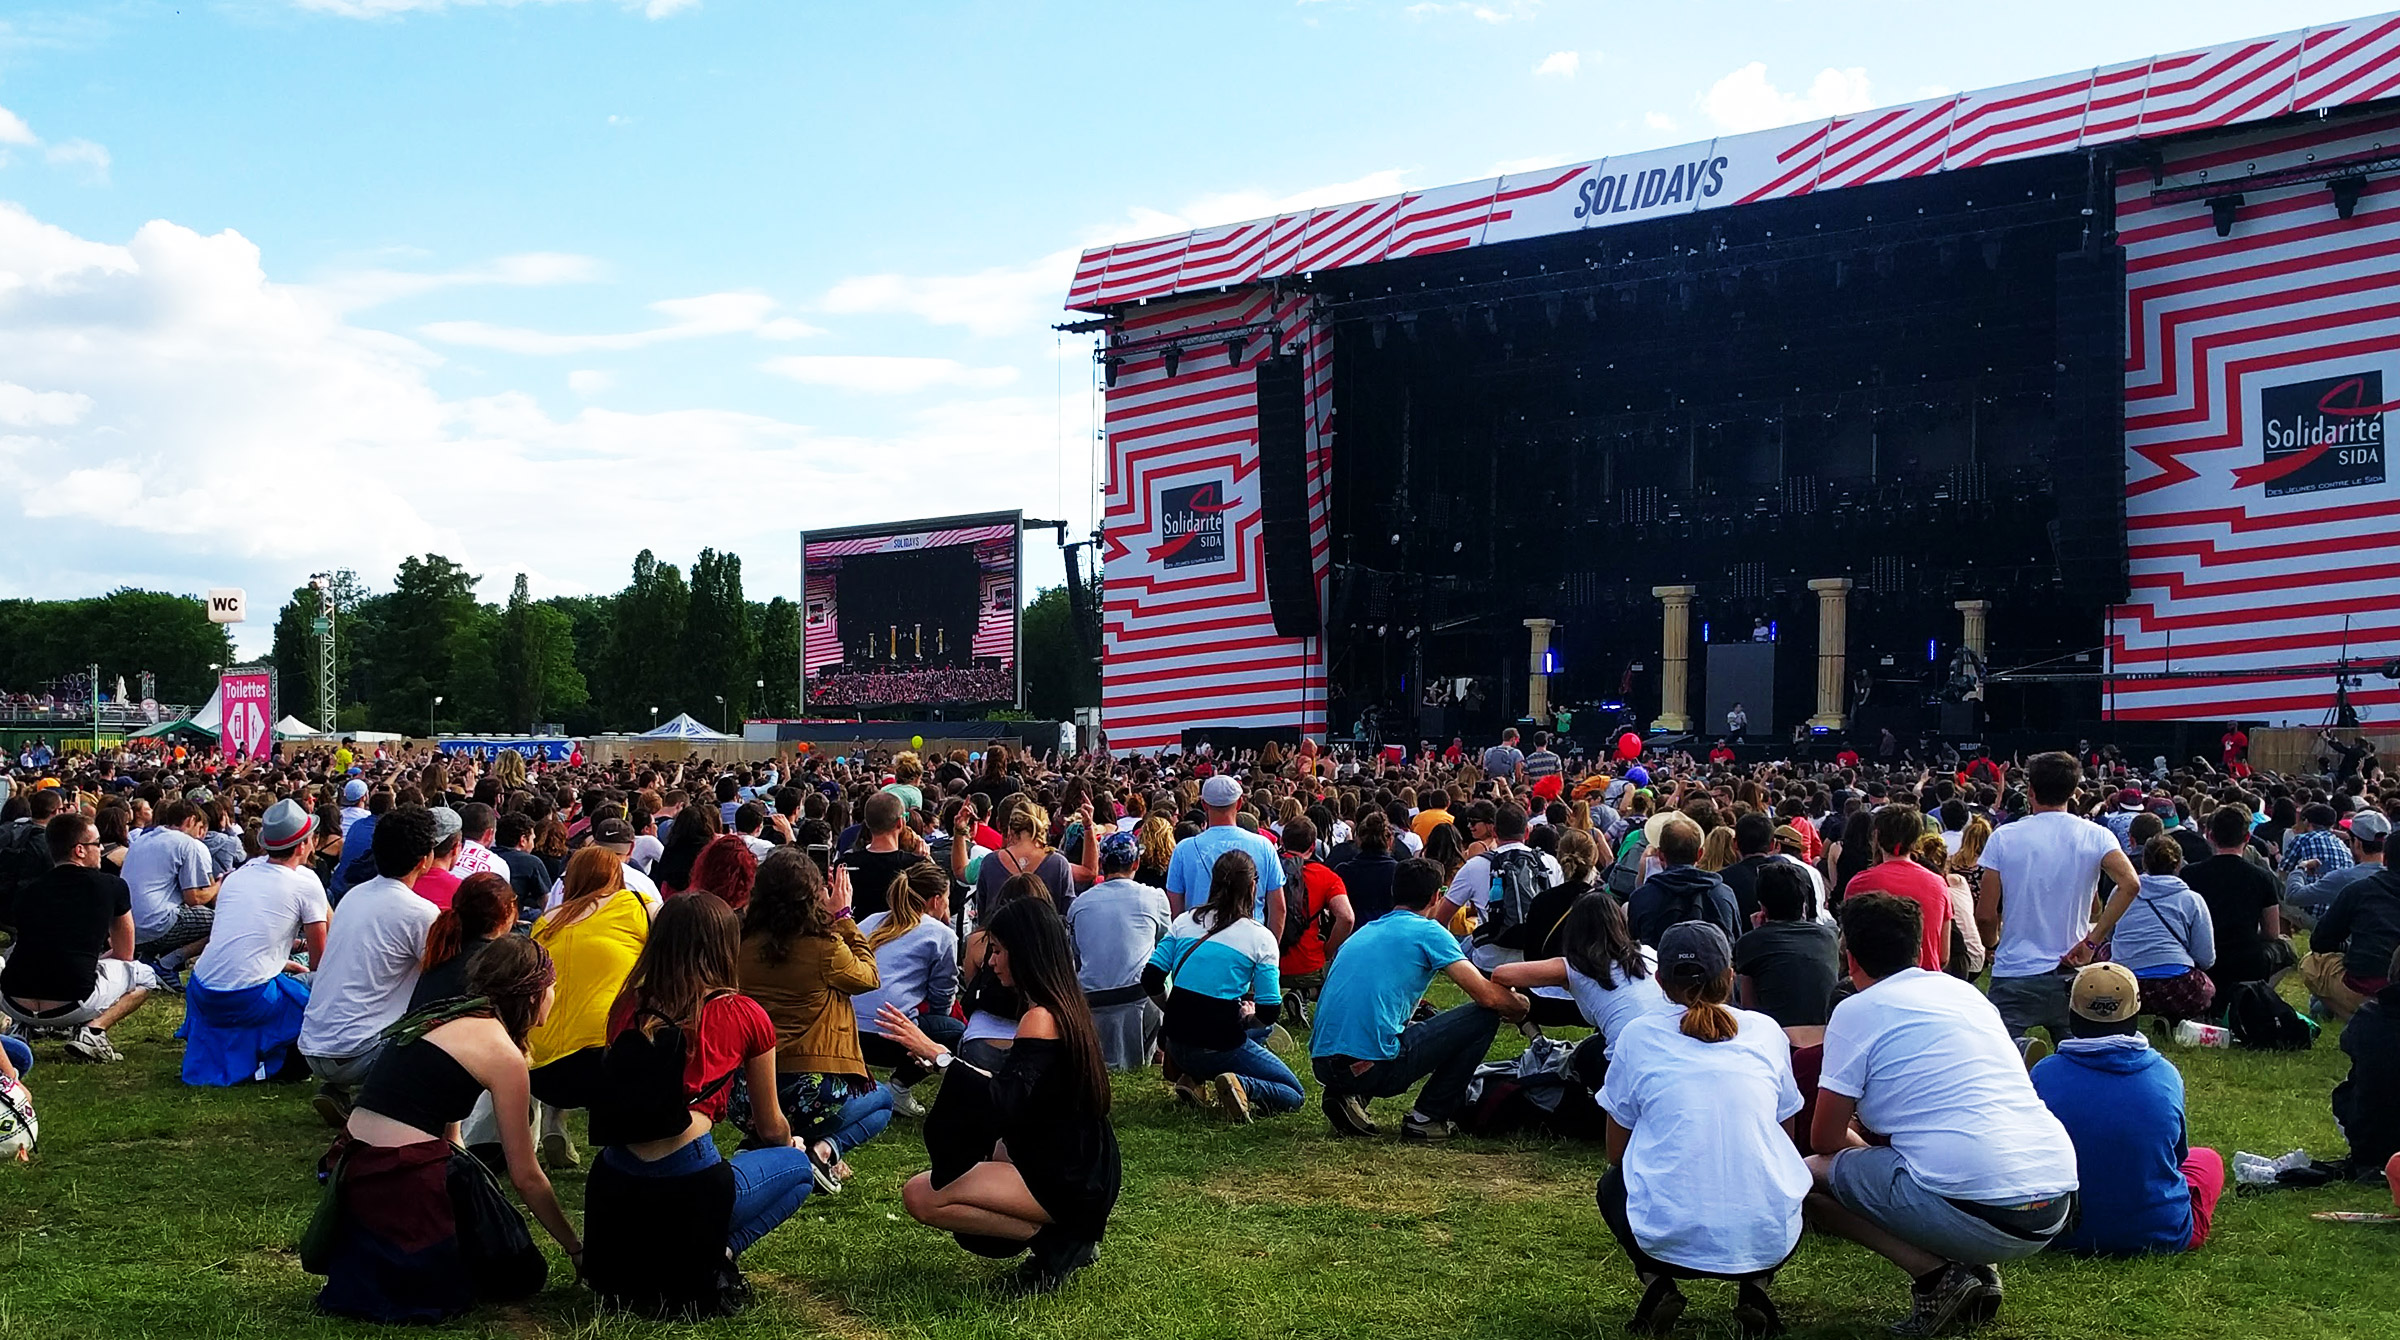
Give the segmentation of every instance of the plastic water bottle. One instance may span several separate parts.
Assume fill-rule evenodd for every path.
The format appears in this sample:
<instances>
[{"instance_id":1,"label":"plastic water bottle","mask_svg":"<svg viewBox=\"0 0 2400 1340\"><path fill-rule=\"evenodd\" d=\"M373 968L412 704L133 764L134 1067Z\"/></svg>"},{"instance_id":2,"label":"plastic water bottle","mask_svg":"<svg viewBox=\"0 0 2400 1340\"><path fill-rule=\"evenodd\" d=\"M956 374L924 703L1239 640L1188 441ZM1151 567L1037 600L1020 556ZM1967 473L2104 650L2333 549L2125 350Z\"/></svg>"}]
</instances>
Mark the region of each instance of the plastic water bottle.
<instances>
[{"instance_id":1,"label":"plastic water bottle","mask_svg":"<svg viewBox=\"0 0 2400 1340\"><path fill-rule=\"evenodd\" d=\"M2186 1019L2177 1024L2172 1035L2177 1044L2189 1047L2229 1048L2232 1042L2231 1032L2227 1028Z\"/></svg>"}]
</instances>

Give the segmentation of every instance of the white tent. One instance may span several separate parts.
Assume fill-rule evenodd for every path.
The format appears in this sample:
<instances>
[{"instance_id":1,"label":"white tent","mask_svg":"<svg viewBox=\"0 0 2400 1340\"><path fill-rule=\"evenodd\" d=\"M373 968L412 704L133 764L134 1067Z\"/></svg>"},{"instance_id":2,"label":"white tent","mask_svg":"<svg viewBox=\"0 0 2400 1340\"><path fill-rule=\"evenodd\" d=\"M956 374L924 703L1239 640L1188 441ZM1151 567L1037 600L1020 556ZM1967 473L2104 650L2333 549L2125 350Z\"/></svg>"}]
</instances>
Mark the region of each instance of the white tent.
<instances>
[{"instance_id":1,"label":"white tent","mask_svg":"<svg viewBox=\"0 0 2400 1340\"><path fill-rule=\"evenodd\" d=\"M293 716L288 715L274 725L277 738L288 739L312 737L322 733Z\"/></svg>"},{"instance_id":2,"label":"white tent","mask_svg":"<svg viewBox=\"0 0 2400 1340\"><path fill-rule=\"evenodd\" d=\"M189 718L194 725L213 733L220 732L222 727L221 687L213 692L205 704L191 714Z\"/></svg>"},{"instance_id":3,"label":"white tent","mask_svg":"<svg viewBox=\"0 0 2400 1340\"><path fill-rule=\"evenodd\" d=\"M636 738L664 740L726 741L738 738L709 729L694 719L687 713L680 713L672 719L648 731L642 733Z\"/></svg>"}]
</instances>

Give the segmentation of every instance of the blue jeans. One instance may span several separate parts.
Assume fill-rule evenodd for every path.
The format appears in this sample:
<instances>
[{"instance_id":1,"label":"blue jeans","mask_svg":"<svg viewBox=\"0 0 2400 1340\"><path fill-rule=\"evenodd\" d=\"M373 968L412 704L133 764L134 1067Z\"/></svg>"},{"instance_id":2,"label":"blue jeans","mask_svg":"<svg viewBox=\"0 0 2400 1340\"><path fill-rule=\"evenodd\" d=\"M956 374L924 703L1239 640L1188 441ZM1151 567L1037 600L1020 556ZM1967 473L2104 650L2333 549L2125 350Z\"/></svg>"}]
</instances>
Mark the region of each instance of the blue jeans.
<instances>
[{"instance_id":1,"label":"blue jeans","mask_svg":"<svg viewBox=\"0 0 2400 1340\"><path fill-rule=\"evenodd\" d=\"M736 1189L729 1227L728 1246L736 1256L794 1214L815 1187L811 1165L805 1151L787 1146L739 1151L730 1161ZM638 1177L685 1177L705 1170L722 1160L712 1136L702 1134L677 1151L653 1162L645 1162L616 1145L606 1148L601 1155L618 1170Z\"/></svg>"},{"instance_id":2,"label":"blue jeans","mask_svg":"<svg viewBox=\"0 0 2400 1340\"><path fill-rule=\"evenodd\" d=\"M1500 1015L1488 1008L1466 1003L1402 1030L1394 1058L1373 1061L1362 1073L1352 1073L1353 1062L1370 1059L1327 1056L1314 1058L1313 1072L1329 1094L1353 1094L1363 1098L1391 1097L1404 1093L1422 1077L1426 1083L1415 1105L1415 1112L1436 1120L1452 1118L1464 1104L1467 1086L1492 1045L1498 1029Z\"/></svg>"},{"instance_id":3,"label":"blue jeans","mask_svg":"<svg viewBox=\"0 0 2400 1340\"><path fill-rule=\"evenodd\" d=\"M1241 1082L1252 1104L1271 1114L1296 1110L1304 1100L1299 1080L1282 1060L1257 1041L1247 1041L1240 1047L1223 1050L1202 1050L1179 1045L1170 1038L1165 1045L1178 1070L1189 1079L1204 1081L1218 1074L1231 1074Z\"/></svg>"},{"instance_id":4,"label":"blue jeans","mask_svg":"<svg viewBox=\"0 0 2400 1340\"><path fill-rule=\"evenodd\" d=\"M892 1119L893 1091L887 1086L878 1084L866 1092L845 1100L835 1116L820 1122L802 1134L809 1143L824 1139L833 1146L837 1160L882 1132Z\"/></svg>"},{"instance_id":5,"label":"blue jeans","mask_svg":"<svg viewBox=\"0 0 2400 1340\"><path fill-rule=\"evenodd\" d=\"M19 1036L0 1036L0 1049L5 1051L10 1062L21 1080L33 1066L34 1057L31 1047Z\"/></svg>"}]
</instances>

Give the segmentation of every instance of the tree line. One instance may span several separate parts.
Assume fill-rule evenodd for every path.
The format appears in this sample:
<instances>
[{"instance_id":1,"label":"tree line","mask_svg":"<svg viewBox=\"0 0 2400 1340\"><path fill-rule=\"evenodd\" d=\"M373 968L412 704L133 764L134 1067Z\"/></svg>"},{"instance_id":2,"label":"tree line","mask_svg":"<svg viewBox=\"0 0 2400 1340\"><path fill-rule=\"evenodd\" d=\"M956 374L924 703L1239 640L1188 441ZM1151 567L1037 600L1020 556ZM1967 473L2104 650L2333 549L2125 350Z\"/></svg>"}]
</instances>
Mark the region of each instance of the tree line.
<instances>
[{"instance_id":1,"label":"tree line","mask_svg":"<svg viewBox=\"0 0 2400 1340\"><path fill-rule=\"evenodd\" d=\"M372 730L516 733L554 722L574 734L645 730L684 711L712 728L737 730L746 717L801 717L799 670L802 610L790 599L749 600L739 555L703 548L687 573L645 549L634 558L627 586L612 594L532 598L525 573L515 574L505 601L486 604L477 594L484 579L441 554L413 555L401 561L388 589L374 590L351 569L335 572L337 730ZM122 672L132 690L139 670L153 671L162 702L199 704L214 690L215 666L235 661L227 628L209 623L199 597L128 589L80 601L0 601L0 689L27 691L100 663L104 685ZM1098 700L1097 670L1079 651L1063 586L1038 592L1021 612L1028 715L1056 720ZM317 692L319 593L301 585L276 612L269 660L279 672L280 710L323 728Z\"/></svg>"}]
</instances>

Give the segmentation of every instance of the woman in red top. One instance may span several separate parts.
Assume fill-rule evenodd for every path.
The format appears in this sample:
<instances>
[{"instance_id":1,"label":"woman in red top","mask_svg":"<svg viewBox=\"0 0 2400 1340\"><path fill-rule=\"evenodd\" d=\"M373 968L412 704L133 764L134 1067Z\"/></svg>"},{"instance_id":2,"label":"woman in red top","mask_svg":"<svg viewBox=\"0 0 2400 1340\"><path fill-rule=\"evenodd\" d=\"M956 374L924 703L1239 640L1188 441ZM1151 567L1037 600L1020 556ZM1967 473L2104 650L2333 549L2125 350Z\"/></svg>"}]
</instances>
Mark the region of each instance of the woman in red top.
<instances>
[{"instance_id":1,"label":"woman in red top","mask_svg":"<svg viewBox=\"0 0 2400 1340\"><path fill-rule=\"evenodd\" d=\"M1873 813L1871 822L1872 844L1879 862L1854 875L1840 893L1844 900L1870 892L1888 893L1916 901L1922 912L1919 966L1929 972L1943 972L1949 956L1953 903L1946 879L1911 858L1926 829L1921 811L1907 805L1889 804Z\"/></svg>"},{"instance_id":2,"label":"woman in red top","mask_svg":"<svg viewBox=\"0 0 2400 1340\"><path fill-rule=\"evenodd\" d=\"M736 990L740 918L713 894L696 891L666 902L611 1012L608 1080L626 1086L647 1075L640 1064L681 1046L681 1124L670 1103L662 1113L649 1092L615 1093L593 1111L613 1122L587 1187L586 1277L608 1303L650 1313L715 1312L737 1303L741 1288L731 1263L741 1252L796 1211L815 1185L808 1154L797 1145L777 1099L774 1028L763 1008ZM756 1147L735 1153L726 1171L711 1132L725 1112L737 1077L748 1086Z\"/></svg>"}]
</instances>

